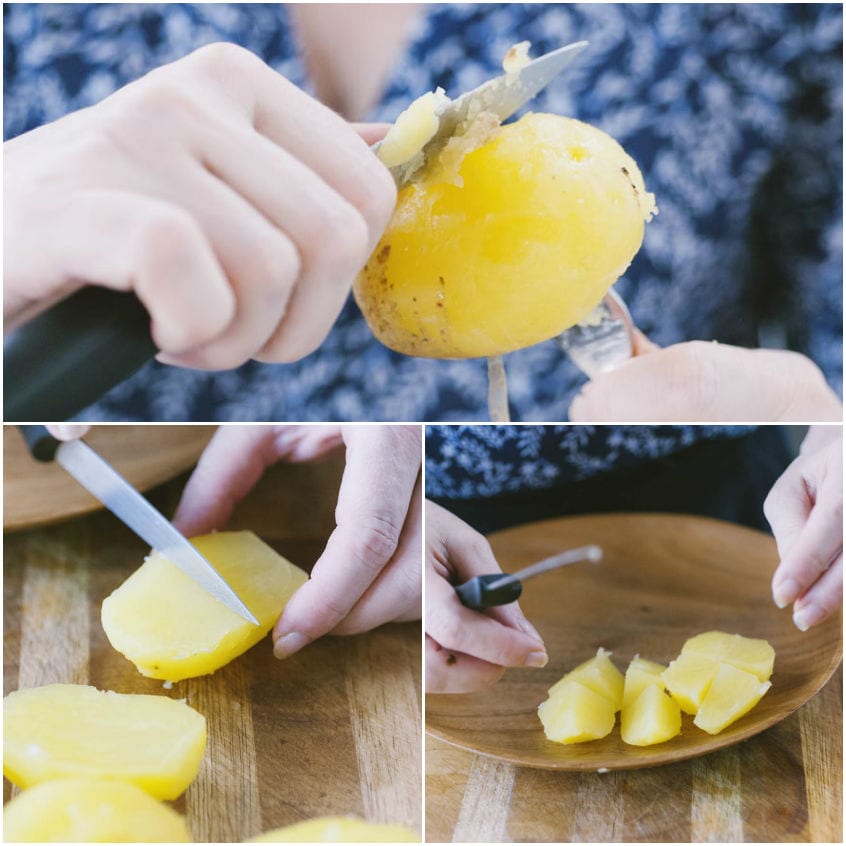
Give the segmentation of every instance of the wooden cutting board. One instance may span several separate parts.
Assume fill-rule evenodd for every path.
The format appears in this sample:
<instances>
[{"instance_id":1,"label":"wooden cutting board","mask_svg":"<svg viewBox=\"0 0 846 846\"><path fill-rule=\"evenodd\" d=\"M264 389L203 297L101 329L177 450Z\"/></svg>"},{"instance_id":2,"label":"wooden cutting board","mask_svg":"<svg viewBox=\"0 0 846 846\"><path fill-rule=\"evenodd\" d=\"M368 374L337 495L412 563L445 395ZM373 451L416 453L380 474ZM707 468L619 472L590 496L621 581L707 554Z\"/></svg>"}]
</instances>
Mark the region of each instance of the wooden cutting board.
<instances>
[{"instance_id":1,"label":"wooden cutting board","mask_svg":"<svg viewBox=\"0 0 846 846\"><path fill-rule=\"evenodd\" d=\"M18 428L6 425L3 429L4 476L3 521L4 531L11 531L52 522L99 509L102 505L59 466L52 462L33 461ZM194 464L217 427L179 425L167 426L105 425L94 427L85 437L86 442L107 460L137 489L144 491L173 477Z\"/></svg>"},{"instance_id":2,"label":"wooden cutting board","mask_svg":"<svg viewBox=\"0 0 846 846\"><path fill-rule=\"evenodd\" d=\"M421 821L420 666L420 624L389 625L355 638L324 638L283 663L273 658L269 638L213 675L176 683L168 692L159 681L144 678L107 642L99 622L99 603L140 564L147 549L111 515L101 512L56 525L5 536L4 623L4 691L54 682L86 683L103 689L184 697L209 719L209 744L199 776L174 806L187 815L195 841L237 842L269 829L327 814L354 814L377 822L402 822L419 830ZM252 529L298 565L310 570L334 525L333 513L342 464L332 461L311 465L275 466L236 512L229 527ZM165 513L173 513L185 476L154 490L151 499ZM4 781L5 799L13 792Z\"/></svg>"},{"instance_id":3,"label":"wooden cutting board","mask_svg":"<svg viewBox=\"0 0 846 846\"><path fill-rule=\"evenodd\" d=\"M708 841L840 841L842 832L842 674L828 680L842 653L841 617L805 634L793 628L787 611L777 611L769 599L769 578L777 560L772 538L752 530L704 518L664 515L593 515L546 521L493 534L490 539L497 558L512 571L568 547L598 541L606 552L601 565L574 566L527 583L520 603L546 640L551 662L543 670L510 670L489 693L427 697L427 758L427 840L431 842ZM777 649L773 688L754 711L725 732L729 747L710 751L696 746L711 738L687 723L681 736L666 744L640 749L621 745L618 729L602 741L566 747L546 742L534 711L552 682L605 645L623 669L636 651L653 660L668 661L689 636L711 628L768 638Z\"/></svg>"}]
</instances>

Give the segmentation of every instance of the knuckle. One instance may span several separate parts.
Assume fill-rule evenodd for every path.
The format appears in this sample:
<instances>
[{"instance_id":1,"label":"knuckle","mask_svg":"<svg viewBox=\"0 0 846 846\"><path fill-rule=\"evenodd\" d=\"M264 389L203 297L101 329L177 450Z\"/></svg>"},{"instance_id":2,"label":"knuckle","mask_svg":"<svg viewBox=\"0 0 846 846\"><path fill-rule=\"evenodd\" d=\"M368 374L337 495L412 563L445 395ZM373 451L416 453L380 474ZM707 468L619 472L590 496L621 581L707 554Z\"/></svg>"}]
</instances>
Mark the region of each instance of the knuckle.
<instances>
[{"instance_id":1,"label":"knuckle","mask_svg":"<svg viewBox=\"0 0 846 846\"><path fill-rule=\"evenodd\" d=\"M670 369L668 398L685 397L684 407L691 419L706 419L715 412L715 403L720 382L719 373L712 356L713 345L704 341L692 341L677 346L674 350Z\"/></svg>"},{"instance_id":2,"label":"knuckle","mask_svg":"<svg viewBox=\"0 0 846 846\"><path fill-rule=\"evenodd\" d=\"M427 633L445 649L459 649L463 641L463 630L457 616L447 607L441 606L427 609L425 629Z\"/></svg>"},{"instance_id":3,"label":"knuckle","mask_svg":"<svg viewBox=\"0 0 846 846\"><path fill-rule=\"evenodd\" d=\"M262 63L260 59L247 49L230 42L212 42L201 47L194 51L187 57L188 61L199 68L212 70L216 74L226 70L241 70L253 68Z\"/></svg>"},{"instance_id":4,"label":"knuckle","mask_svg":"<svg viewBox=\"0 0 846 846\"><path fill-rule=\"evenodd\" d=\"M369 243L369 232L368 225L361 212L348 203L340 201L333 210L329 228L332 239L332 249L326 253L331 259L333 271L343 278L337 281L347 282L351 276L357 272L367 259Z\"/></svg>"},{"instance_id":5,"label":"knuckle","mask_svg":"<svg viewBox=\"0 0 846 846\"><path fill-rule=\"evenodd\" d=\"M357 525L350 539L350 554L364 566L377 571L382 569L386 561L392 557L398 545L400 533L400 528L391 518L381 515L373 514L359 520Z\"/></svg>"},{"instance_id":6,"label":"knuckle","mask_svg":"<svg viewBox=\"0 0 846 846\"><path fill-rule=\"evenodd\" d=\"M178 262L188 253L194 250L203 234L198 223L189 212L175 205L162 204L146 215L146 219L141 223L136 231L136 246L141 260L158 264L162 262Z\"/></svg>"},{"instance_id":7,"label":"knuckle","mask_svg":"<svg viewBox=\"0 0 846 846\"><path fill-rule=\"evenodd\" d=\"M289 238L275 233L266 233L254 238L248 246L249 266L246 270L249 276L249 282L259 292L265 292L275 300L282 294L286 299L301 273L302 262L298 251Z\"/></svg>"}]
</instances>

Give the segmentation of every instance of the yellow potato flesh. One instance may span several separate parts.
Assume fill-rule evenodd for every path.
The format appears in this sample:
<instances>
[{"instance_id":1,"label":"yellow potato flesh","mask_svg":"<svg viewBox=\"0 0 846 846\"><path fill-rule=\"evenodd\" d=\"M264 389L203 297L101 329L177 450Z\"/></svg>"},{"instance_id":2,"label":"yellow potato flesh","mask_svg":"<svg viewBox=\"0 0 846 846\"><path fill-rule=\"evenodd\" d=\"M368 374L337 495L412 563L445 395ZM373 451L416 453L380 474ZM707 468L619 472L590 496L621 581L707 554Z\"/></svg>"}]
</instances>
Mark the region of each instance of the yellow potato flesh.
<instances>
[{"instance_id":1,"label":"yellow potato flesh","mask_svg":"<svg viewBox=\"0 0 846 846\"><path fill-rule=\"evenodd\" d=\"M688 714L696 714L703 701L719 664L709 656L693 653L682 653L678 658L671 662L662 675L663 683L684 712Z\"/></svg>"},{"instance_id":2,"label":"yellow potato flesh","mask_svg":"<svg viewBox=\"0 0 846 846\"><path fill-rule=\"evenodd\" d=\"M667 669L664 665L635 656L626 671L622 699L622 708L624 709L638 698L645 688L651 685L658 685L663 691L664 685L660 675Z\"/></svg>"},{"instance_id":3,"label":"yellow potato flesh","mask_svg":"<svg viewBox=\"0 0 846 846\"><path fill-rule=\"evenodd\" d=\"M374 334L388 347L410 355L447 358L494 356L553 337L587 316L627 267L643 241L644 221L654 212L654 199L647 193L637 165L609 135L580 121L548 114L530 114L515 123L494 129L490 138L454 163L434 162L417 179L400 190L394 216L354 286L355 297Z\"/></svg>"},{"instance_id":4,"label":"yellow potato flesh","mask_svg":"<svg viewBox=\"0 0 846 846\"><path fill-rule=\"evenodd\" d=\"M56 684L11 693L4 699L4 775L17 786L27 787L57 778L96 778L124 781L135 785L158 799L173 799L180 795L196 776L206 745L206 722L204 717L185 703L163 696L124 694L100 691L91 686Z\"/></svg>"},{"instance_id":5,"label":"yellow potato flesh","mask_svg":"<svg viewBox=\"0 0 846 846\"><path fill-rule=\"evenodd\" d=\"M538 713L548 740L566 744L576 743L599 739L608 735L613 730L616 719L616 708L612 701L577 681L565 678L550 690L550 697L539 706Z\"/></svg>"},{"instance_id":6,"label":"yellow potato flesh","mask_svg":"<svg viewBox=\"0 0 846 846\"><path fill-rule=\"evenodd\" d=\"M665 693L661 684L646 684L635 700L624 706L621 713L621 738L627 745L646 746L664 742L678 735L681 730L681 712L677 703Z\"/></svg>"},{"instance_id":7,"label":"yellow potato flesh","mask_svg":"<svg viewBox=\"0 0 846 846\"><path fill-rule=\"evenodd\" d=\"M771 645L764 639L749 638L736 634L730 634L719 631L710 631L688 639L682 649L682 655L690 653L709 657L715 662L728 663L743 671L754 674L762 681L769 679L773 672L775 653Z\"/></svg>"},{"instance_id":8,"label":"yellow potato flesh","mask_svg":"<svg viewBox=\"0 0 846 846\"><path fill-rule=\"evenodd\" d=\"M4 841L9 842L98 842L191 842L191 837L184 819L176 811L152 798L146 793L133 785L120 782L79 779L61 779L43 783L24 792L9 802L3 810Z\"/></svg>"},{"instance_id":9,"label":"yellow potato flesh","mask_svg":"<svg viewBox=\"0 0 846 846\"><path fill-rule=\"evenodd\" d=\"M567 674L549 690L551 696L559 686L563 686L572 681L576 681L607 699L613 704L615 712L619 710L622 704L624 681L623 675L616 667L610 659L610 652L600 647L594 657L579 665Z\"/></svg>"},{"instance_id":10,"label":"yellow potato flesh","mask_svg":"<svg viewBox=\"0 0 846 846\"><path fill-rule=\"evenodd\" d=\"M247 842L297 842L301 843L344 842L421 842L421 837L411 829L403 825L371 823L354 817L323 817L305 821L264 833Z\"/></svg>"},{"instance_id":11,"label":"yellow potato flesh","mask_svg":"<svg viewBox=\"0 0 846 846\"><path fill-rule=\"evenodd\" d=\"M257 627L223 605L161 555L153 552L140 568L103 602L101 616L103 627L111 644L131 661L143 675L154 678L177 681L214 672L261 640L273 626L291 595L309 578L306 573L279 555L252 533L244 531L216 533L195 538L191 541L236 592L260 622Z\"/></svg>"},{"instance_id":12,"label":"yellow potato flesh","mask_svg":"<svg viewBox=\"0 0 846 846\"><path fill-rule=\"evenodd\" d=\"M720 664L711 684L694 720L694 724L710 734L718 733L747 713L754 707L771 686L770 681L761 681L755 674L746 672L728 664Z\"/></svg>"}]
</instances>

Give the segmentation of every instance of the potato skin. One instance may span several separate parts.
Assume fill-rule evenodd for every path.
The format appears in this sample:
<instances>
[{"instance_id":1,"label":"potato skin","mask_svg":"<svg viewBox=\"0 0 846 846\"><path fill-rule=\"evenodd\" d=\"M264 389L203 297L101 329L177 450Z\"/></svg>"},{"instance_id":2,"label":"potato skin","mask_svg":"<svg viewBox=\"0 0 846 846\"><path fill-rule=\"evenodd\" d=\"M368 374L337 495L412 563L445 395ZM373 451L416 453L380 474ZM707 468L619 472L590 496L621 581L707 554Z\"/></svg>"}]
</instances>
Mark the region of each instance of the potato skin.
<instances>
[{"instance_id":1,"label":"potato skin","mask_svg":"<svg viewBox=\"0 0 846 846\"><path fill-rule=\"evenodd\" d=\"M580 121L549 114L530 114L498 129L490 139L464 156L456 173L438 163L428 167L422 178L401 188L393 217L354 286L354 296L376 338L390 348L409 355L442 358L464 358L496 355L531 345L555 336L588 315L628 266L642 243L645 222L654 211L654 197L646 192L638 166L610 136Z\"/></svg>"}]
</instances>

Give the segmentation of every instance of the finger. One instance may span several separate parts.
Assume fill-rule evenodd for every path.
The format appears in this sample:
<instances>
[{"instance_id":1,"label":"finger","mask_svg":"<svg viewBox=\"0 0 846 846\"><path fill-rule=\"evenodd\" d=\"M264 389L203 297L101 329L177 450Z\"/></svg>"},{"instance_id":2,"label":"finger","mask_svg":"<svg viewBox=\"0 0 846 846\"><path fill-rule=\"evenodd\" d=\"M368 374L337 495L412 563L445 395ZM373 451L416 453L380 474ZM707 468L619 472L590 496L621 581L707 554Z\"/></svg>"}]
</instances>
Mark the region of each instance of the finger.
<instances>
[{"instance_id":1,"label":"finger","mask_svg":"<svg viewBox=\"0 0 846 846\"><path fill-rule=\"evenodd\" d=\"M806 522L795 541L783 557L778 569L778 582L774 577L774 593L778 606L784 607L809 589L827 570L842 551L842 509L831 505L829 499L819 496Z\"/></svg>"},{"instance_id":2,"label":"finger","mask_svg":"<svg viewBox=\"0 0 846 846\"><path fill-rule=\"evenodd\" d=\"M287 234L275 226L260 212L228 185L196 162L186 162L180 172L179 197L184 206L199 222L212 245L236 298L235 316L223 332L211 342L181 355L162 358L169 363L200 369L229 369L240 365L261 349L277 329L301 272L301 261L297 248Z\"/></svg>"},{"instance_id":3,"label":"finger","mask_svg":"<svg viewBox=\"0 0 846 846\"><path fill-rule=\"evenodd\" d=\"M411 501L395 555L340 623L332 630L332 634L346 635L355 634L375 628L387 622L420 619L422 612L422 550L421 487L419 480Z\"/></svg>"},{"instance_id":4,"label":"finger","mask_svg":"<svg viewBox=\"0 0 846 846\"><path fill-rule=\"evenodd\" d=\"M77 424L55 424L46 426L50 434L55 438L62 441L66 441L78 439L83 437L87 434L91 427L87 425Z\"/></svg>"},{"instance_id":5,"label":"finger","mask_svg":"<svg viewBox=\"0 0 846 846\"><path fill-rule=\"evenodd\" d=\"M496 683L504 673L505 668L468 655L444 649L427 634L425 640L426 693L468 693L483 689Z\"/></svg>"},{"instance_id":6,"label":"finger","mask_svg":"<svg viewBox=\"0 0 846 846\"><path fill-rule=\"evenodd\" d=\"M235 300L227 279L206 235L193 217L175 203L127 191L111 190L92 190L75 193L73 204L58 212L50 222L51 250L38 250L46 262L36 270L61 285L69 278L120 290L134 290L150 314L152 336L159 349L176 353L217 338L233 320Z\"/></svg>"},{"instance_id":7,"label":"finger","mask_svg":"<svg viewBox=\"0 0 846 846\"><path fill-rule=\"evenodd\" d=\"M187 536L195 536L225 526L235 506L255 485L267 467L278 459L279 455L274 443L276 427L264 426L222 426L217 431L203 452L185 487L173 521L175 526Z\"/></svg>"},{"instance_id":8,"label":"finger","mask_svg":"<svg viewBox=\"0 0 846 846\"><path fill-rule=\"evenodd\" d=\"M800 630L805 631L821 622L836 612L842 603L843 585L843 557L841 552L832 564L810 589L794 603L793 621Z\"/></svg>"},{"instance_id":9,"label":"finger","mask_svg":"<svg viewBox=\"0 0 846 846\"><path fill-rule=\"evenodd\" d=\"M504 667L543 667L547 662L546 651L537 638L462 605L453 587L443 579L436 576L427 580L426 591L425 631L436 641L446 649L467 654Z\"/></svg>"},{"instance_id":10,"label":"finger","mask_svg":"<svg viewBox=\"0 0 846 846\"><path fill-rule=\"evenodd\" d=\"M810 515L813 505L802 472L801 458L792 462L776 482L764 501L763 510L773 532L779 553L782 559L795 544Z\"/></svg>"},{"instance_id":11,"label":"finger","mask_svg":"<svg viewBox=\"0 0 846 846\"><path fill-rule=\"evenodd\" d=\"M632 326L632 338L633 356L645 355L660 350L660 346L654 343L636 327Z\"/></svg>"},{"instance_id":12,"label":"finger","mask_svg":"<svg viewBox=\"0 0 846 846\"><path fill-rule=\"evenodd\" d=\"M839 420L842 416L840 404L816 367L809 359L796 353L774 350L748 350L720 344L695 341L675 345L633 358L593 379L574 400L568 411L572 422L718 422Z\"/></svg>"},{"instance_id":13,"label":"finger","mask_svg":"<svg viewBox=\"0 0 846 846\"><path fill-rule=\"evenodd\" d=\"M392 125L388 123L353 123L351 126L368 146L371 146L384 138Z\"/></svg>"},{"instance_id":14,"label":"finger","mask_svg":"<svg viewBox=\"0 0 846 846\"><path fill-rule=\"evenodd\" d=\"M314 350L325 338L347 299L354 278L366 261L380 233L370 233L363 215L316 174L290 154L251 129L227 126L226 131L204 133L201 152L205 166L259 211L278 229L286 234L297 248L300 261L300 273L281 322L256 356L258 360L277 362L298 360Z\"/></svg>"},{"instance_id":15,"label":"finger","mask_svg":"<svg viewBox=\"0 0 846 846\"><path fill-rule=\"evenodd\" d=\"M314 566L310 580L299 589L289 601L274 630L274 652L278 658L293 654L312 640L334 629L349 612L395 554L416 484L421 460L420 432L418 427L408 426L374 427L349 427L344 431L347 448L346 465L339 492L336 514L336 526L323 553Z\"/></svg>"}]
</instances>

